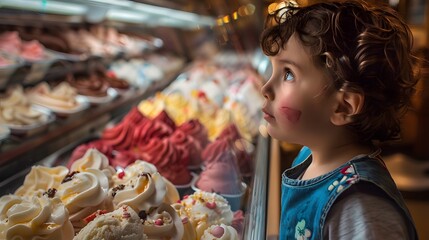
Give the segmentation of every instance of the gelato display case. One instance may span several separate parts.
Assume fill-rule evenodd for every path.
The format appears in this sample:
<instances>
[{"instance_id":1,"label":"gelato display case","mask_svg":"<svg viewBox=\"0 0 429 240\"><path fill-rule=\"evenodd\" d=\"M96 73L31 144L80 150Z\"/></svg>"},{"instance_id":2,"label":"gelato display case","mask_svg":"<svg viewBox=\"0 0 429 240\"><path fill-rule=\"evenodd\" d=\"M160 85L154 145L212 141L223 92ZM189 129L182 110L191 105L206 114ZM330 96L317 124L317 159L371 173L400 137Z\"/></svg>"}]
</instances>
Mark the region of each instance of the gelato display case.
<instances>
[{"instance_id":1,"label":"gelato display case","mask_svg":"<svg viewBox=\"0 0 429 240\"><path fill-rule=\"evenodd\" d=\"M220 236L220 232L231 239L266 239L268 183L270 141L265 132L260 110L263 102L258 90L269 74L269 60L256 48L258 40L236 38L253 21L249 16L258 12L253 4L234 6L235 12L225 17L211 9L207 12L192 10L170 1L155 4L150 1L70 1L54 0L37 4L24 1L2 1L0 8L0 56L18 60L1 62L0 68L14 70L0 76L0 201L5 202L3 212L18 211L21 206L36 205L50 216L50 222L44 223L51 234L59 239L83 238L88 235L97 236L104 234L97 226L104 225L115 226L114 237L137 237L141 239L203 239ZM30 219L14 222L13 217L6 214L2 218L11 219L3 224L0 237L24 234L13 230L15 225L30 226ZM45 229L33 228L24 238L44 234Z\"/></svg>"}]
</instances>

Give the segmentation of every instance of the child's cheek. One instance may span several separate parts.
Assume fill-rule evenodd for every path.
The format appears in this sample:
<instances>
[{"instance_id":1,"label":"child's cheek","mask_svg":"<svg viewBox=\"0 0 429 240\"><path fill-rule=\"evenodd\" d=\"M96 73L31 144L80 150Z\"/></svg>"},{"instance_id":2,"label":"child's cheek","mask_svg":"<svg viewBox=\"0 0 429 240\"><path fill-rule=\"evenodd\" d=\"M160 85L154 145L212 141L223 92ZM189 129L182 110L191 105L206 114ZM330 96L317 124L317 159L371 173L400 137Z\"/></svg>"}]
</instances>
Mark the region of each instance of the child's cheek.
<instances>
[{"instance_id":1,"label":"child's cheek","mask_svg":"<svg viewBox=\"0 0 429 240\"><path fill-rule=\"evenodd\" d=\"M297 123L299 120L301 115L301 111L287 106L284 106L282 105L279 110L282 115L292 123Z\"/></svg>"}]
</instances>

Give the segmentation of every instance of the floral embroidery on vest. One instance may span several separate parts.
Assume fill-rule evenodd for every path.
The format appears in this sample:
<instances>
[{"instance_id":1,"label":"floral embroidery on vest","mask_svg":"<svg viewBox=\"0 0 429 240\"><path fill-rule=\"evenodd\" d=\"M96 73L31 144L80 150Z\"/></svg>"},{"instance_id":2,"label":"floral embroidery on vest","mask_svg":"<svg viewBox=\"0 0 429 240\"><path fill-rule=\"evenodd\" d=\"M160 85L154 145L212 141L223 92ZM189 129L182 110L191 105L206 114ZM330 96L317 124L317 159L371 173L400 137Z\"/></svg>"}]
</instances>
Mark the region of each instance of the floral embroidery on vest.
<instances>
[{"instance_id":1,"label":"floral embroidery on vest","mask_svg":"<svg viewBox=\"0 0 429 240\"><path fill-rule=\"evenodd\" d=\"M305 228L306 223L305 220L302 220L298 222L295 228L295 238L298 240L306 240L310 238L311 236L311 232L310 230Z\"/></svg>"},{"instance_id":2,"label":"floral embroidery on vest","mask_svg":"<svg viewBox=\"0 0 429 240\"><path fill-rule=\"evenodd\" d=\"M353 166L354 165L350 165L346 166L342 169L340 171L343 176L340 181L336 180L328 187L328 191L331 191L335 189L336 187L336 192L338 193L342 191L347 184L353 184L357 182L358 180L358 175L355 174L355 170Z\"/></svg>"}]
</instances>

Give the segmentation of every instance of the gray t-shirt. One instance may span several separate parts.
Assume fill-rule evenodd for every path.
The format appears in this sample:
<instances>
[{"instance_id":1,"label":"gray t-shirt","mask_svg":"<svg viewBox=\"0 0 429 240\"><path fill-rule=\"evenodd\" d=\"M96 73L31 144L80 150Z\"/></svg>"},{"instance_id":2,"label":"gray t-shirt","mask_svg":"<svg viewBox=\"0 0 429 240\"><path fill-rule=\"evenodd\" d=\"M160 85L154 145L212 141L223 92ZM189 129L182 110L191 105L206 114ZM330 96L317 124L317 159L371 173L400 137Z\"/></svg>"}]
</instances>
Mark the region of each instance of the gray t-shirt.
<instances>
[{"instance_id":1,"label":"gray t-shirt","mask_svg":"<svg viewBox=\"0 0 429 240\"><path fill-rule=\"evenodd\" d=\"M330 239L334 240L345 239L349 240L374 239L410 239L407 228L406 219L400 210L393 201L389 201L384 197L375 193L371 190L375 187L365 183L363 184L356 184L351 187L338 198L331 208L328 214L323 231L323 239Z\"/></svg>"}]
</instances>

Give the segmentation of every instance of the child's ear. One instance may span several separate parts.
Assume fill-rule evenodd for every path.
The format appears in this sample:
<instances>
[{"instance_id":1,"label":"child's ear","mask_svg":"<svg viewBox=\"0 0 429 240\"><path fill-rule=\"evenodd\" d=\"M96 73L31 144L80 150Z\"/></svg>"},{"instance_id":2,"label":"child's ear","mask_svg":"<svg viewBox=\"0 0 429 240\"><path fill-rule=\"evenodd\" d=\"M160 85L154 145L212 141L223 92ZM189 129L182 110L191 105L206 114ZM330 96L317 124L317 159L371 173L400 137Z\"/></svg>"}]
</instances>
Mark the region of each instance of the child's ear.
<instances>
[{"instance_id":1,"label":"child's ear","mask_svg":"<svg viewBox=\"0 0 429 240\"><path fill-rule=\"evenodd\" d=\"M331 116L331 123L338 126L345 125L353 121L352 117L357 114L361 112L364 102L364 94L357 92L352 92L340 90L336 94L336 101L333 112Z\"/></svg>"}]
</instances>

